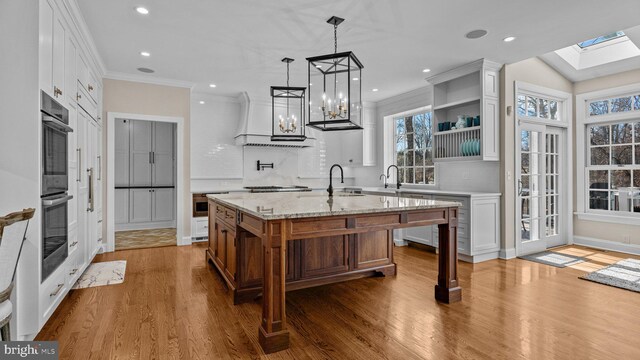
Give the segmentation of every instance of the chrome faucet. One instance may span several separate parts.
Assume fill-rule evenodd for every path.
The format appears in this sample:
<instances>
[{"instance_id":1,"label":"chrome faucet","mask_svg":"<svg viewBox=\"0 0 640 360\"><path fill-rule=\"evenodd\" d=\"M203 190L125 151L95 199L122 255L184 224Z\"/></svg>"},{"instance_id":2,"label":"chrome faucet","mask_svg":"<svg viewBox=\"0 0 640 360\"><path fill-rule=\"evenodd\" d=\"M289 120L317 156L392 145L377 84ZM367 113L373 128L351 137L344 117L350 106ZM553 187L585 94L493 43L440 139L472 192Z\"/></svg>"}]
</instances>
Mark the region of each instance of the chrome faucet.
<instances>
[{"instance_id":1,"label":"chrome faucet","mask_svg":"<svg viewBox=\"0 0 640 360\"><path fill-rule=\"evenodd\" d=\"M327 189L328 194L329 192L329 197L332 197L333 195L332 177L332 173L334 168L337 167L340 169L341 175L341 183L344 183L344 178L343 169L339 164L335 164L331 166L329 174L330 183L328 188Z\"/></svg>"},{"instance_id":2,"label":"chrome faucet","mask_svg":"<svg viewBox=\"0 0 640 360\"><path fill-rule=\"evenodd\" d=\"M391 164L387 169L386 175L387 179L390 177L390 171L391 167L395 167L396 171L396 177L397 185L396 183L397 189L400 189L401 185L399 177L399 168L395 165Z\"/></svg>"},{"instance_id":3,"label":"chrome faucet","mask_svg":"<svg viewBox=\"0 0 640 360\"><path fill-rule=\"evenodd\" d=\"M384 182L384 188L388 188L387 177L386 178L385 174L381 174L379 178L380 180L381 178Z\"/></svg>"}]
</instances>

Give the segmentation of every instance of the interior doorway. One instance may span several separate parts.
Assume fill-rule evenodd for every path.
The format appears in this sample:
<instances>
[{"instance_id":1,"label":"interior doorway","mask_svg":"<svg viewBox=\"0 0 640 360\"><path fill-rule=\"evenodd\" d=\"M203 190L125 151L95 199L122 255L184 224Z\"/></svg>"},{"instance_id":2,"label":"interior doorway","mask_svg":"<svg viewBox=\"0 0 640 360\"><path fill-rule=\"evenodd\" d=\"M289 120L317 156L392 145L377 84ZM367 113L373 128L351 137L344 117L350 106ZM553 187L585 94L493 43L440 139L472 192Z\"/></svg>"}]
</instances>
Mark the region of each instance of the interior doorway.
<instances>
[{"instance_id":1,"label":"interior doorway","mask_svg":"<svg viewBox=\"0 0 640 360\"><path fill-rule=\"evenodd\" d=\"M116 113L108 113L107 150L108 154L107 199L107 251L175 245L183 245L181 238L183 223L183 186L182 182L183 166L181 157L183 125L182 118Z\"/></svg>"}]
</instances>

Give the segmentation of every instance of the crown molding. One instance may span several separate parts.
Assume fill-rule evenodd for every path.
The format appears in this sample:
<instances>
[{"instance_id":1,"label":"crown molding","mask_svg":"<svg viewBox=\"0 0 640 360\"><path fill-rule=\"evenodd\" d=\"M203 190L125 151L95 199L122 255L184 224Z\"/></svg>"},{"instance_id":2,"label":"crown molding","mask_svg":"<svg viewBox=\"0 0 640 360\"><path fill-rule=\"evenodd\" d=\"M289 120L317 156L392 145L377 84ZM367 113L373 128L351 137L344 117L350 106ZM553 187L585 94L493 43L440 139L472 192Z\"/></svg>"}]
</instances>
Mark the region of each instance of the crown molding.
<instances>
[{"instance_id":1,"label":"crown molding","mask_svg":"<svg viewBox=\"0 0 640 360\"><path fill-rule=\"evenodd\" d=\"M117 72L112 71L108 71L104 74L104 78L108 79L126 81L137 82L158 85L177 87L188 88L192 90L195 85L195 83L180 80L164 78L146 75Z\"/></svg>"},{"instance_id":2,"label":"crown molding","mask_svg":"<svg viewBox=\"0 0 640 360\"><path fill-rule=\"evenodd\" d=\"M80 10L76 0L59 0L59 4L64 7L71 18L70 21L75 27L76 33L82 43L82 47L88 51L89 59L93 62L94 68L98 70L98 73L102 76L106 75L107 70L103 60L95 45L95 42L89 30L81 11Z\"/></svg>"},{"instance_id":3,"label":"crown molding","mask_svg":"<svg viewBox=\"0 0 640 360\"><path fill-rule=\"evenodd\" d=\"M192 91L191 96L192 102L203 100L210 100L215 102L230 103L240 103L242 99L238 96L230 96L213 94L205 92L196 92Z\"/></svg>"}]
</instances>

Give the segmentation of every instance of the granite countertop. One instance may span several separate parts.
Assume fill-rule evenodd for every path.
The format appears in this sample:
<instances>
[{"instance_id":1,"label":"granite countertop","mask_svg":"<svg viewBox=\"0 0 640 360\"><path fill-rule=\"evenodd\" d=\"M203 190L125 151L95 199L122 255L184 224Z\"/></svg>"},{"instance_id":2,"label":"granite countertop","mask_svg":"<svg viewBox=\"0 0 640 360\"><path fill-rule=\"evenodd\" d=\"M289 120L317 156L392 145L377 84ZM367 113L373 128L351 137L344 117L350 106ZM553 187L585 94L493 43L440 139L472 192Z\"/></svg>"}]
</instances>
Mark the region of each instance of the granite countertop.
<instances>
[{"instance_id":1,"label":"granite countertop","mask_svg":"<svg viewBox=\"0 0 640 360\"><path fill-rule=\"evenodd\" d=\"M395 188L395 184L394 184L388 188L362 187L360 191L367 192L377 193L400 194L404 193L407 194L429 194L440 195L463 196L476 197L489 196L493 197L502 195L500 193L478 192L447 190L429 189L409 188L401 187L399 190Z\"/></svg>"},{"instance_id":2,"label":"granite countertop","mask_svg":"<svg viewBox=\"0 0 640 360\"><path fill-rule=\"evenodd\" d=\"M265 220L269 220L359 214L378 213L412 210L420 210L447 207L457 207L462 204L456 202L421 199L405 198L395 196L352 194L336 192L331 200L326 193L310 192L294 192L292 193L247 193L215 194L207 195L209 198L228 206L236 208Z\"/></svg>"}]
</instances>

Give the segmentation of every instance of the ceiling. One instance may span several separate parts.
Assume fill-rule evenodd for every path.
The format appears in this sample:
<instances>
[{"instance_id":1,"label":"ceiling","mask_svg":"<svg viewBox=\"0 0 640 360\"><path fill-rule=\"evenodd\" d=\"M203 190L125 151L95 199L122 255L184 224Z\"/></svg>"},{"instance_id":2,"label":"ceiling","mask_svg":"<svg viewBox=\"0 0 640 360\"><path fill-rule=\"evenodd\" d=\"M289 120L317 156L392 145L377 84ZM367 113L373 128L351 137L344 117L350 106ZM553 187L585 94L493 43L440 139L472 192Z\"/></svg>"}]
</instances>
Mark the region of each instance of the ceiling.
<instances>
[{"instance_id":1,"label":"ceiling","mask_svg":"<svg viewBox=\"0 0 640 360\"><path fill-rule=\"evenodd\" d=\"M538 0L534 1L474 0L427 1L423 0L300 0L278 1L256 0L213 1L197 0L123 0L119 1L79 0L78 4L108 71L194 83L193 91L230 96L246 91L254 98L269 98L269 86L285 84L285 66L280 61L284 56L297 59L291 66L291 85L304 86L307 75L306 57L333 53L333 28L324 22L333 14L347 19L338 29L338 51L353 50L363 64L363 100L376 101L423 86L424 78L480 58L485 58L502 63L511 63L547 53L602 34L639 25L640 2L636 0L619 0L614 5L624 11L593 11L603 6L602 0ZM487 29L488 35L480 39L470 40L463 35L474 29ZM154 75L146 75L136 71L139 66L155 69ZM135 6L145 6L151 12L144 16L134 11ZM516 36L516 40L507 44L501 40L508 36ZM147 58L140 56L142 50L152 54ZM422 72L423 68L431 68L429 75ZM209 83L215 83L217 88L209 88Z\"/></svg>"}]
</instances>

